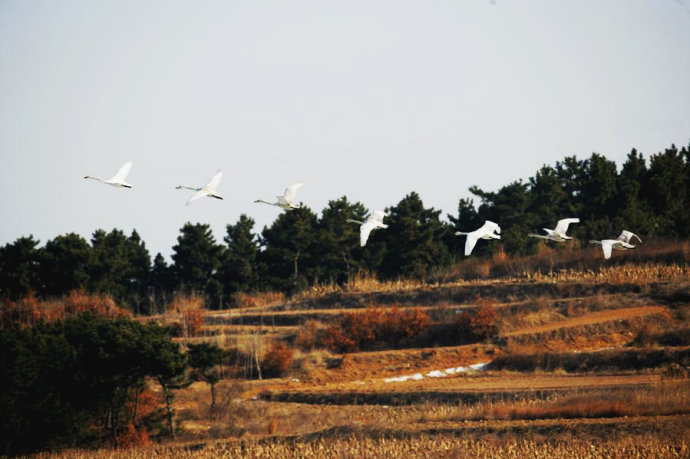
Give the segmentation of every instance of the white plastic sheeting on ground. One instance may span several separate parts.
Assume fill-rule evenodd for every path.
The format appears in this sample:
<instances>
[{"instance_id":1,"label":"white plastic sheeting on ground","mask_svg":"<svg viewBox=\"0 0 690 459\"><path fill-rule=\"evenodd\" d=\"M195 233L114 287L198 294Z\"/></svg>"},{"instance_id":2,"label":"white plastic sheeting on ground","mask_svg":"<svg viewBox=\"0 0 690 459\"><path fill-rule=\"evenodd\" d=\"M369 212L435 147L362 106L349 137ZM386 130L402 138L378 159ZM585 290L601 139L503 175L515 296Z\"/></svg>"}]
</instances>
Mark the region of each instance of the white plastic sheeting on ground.
<instances>
[{"instance_id":1,"label":"white plastic sheeting on ground","mask_svg":"<svg viewBox=\"0 0 690 459\"><path fill-rule=\"evenodd\" d=\"M411 375L387 378L383 381L387 383L394 382L403 382L411 380L418 381L427 378L436 378L445 377L450 375L463 373L471 371L480 371L485 369L490 362L484 362L462 367L448 368L444 370L434 370L429 372L425 375L418 373Z\"/></svg>"}]
</instances>

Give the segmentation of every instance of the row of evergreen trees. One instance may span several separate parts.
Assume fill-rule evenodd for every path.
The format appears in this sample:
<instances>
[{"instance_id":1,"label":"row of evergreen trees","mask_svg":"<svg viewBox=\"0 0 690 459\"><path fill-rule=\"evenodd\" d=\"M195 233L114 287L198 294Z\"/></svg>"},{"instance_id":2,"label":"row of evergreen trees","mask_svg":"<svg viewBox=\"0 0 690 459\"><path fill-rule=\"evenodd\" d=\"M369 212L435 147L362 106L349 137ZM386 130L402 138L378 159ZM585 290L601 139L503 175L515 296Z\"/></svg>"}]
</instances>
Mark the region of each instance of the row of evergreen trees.
<instances>
[{"instance_id":1,"label":"row of evergreen trees","mask_svg":"<svg viewBox=\"0 0 690 459\"><path fill-rule=\"evenodd\" d=\"M331 201L319 216L308 208L284 212L259 234L254 232L254 220L243 214L235 224L227 225L222 244L216 240L208 225L187 223L181 230L169 265L159 253L153 260L136 231L127 236L121 231L96 231L90 242L75 234L62 235L50 240L42 248L33 237L22 237L0 248L0 298L16 299L33 292L43 297L57 296L79 287L95 293L106 293L138 312L146 312L176 292L203 292L213 308L232 306L232 293L259 290L295 291L320 282L345 282L351 275L365 271L384 279L397 277L428 278L451 264L462 252L465 239L452 236L456 230L474 230L487 219L498 223L503 229L501 242L478 245L474 253L479 257L499 248L510 254L528 254L536 251L540 242L526 236L565 217L579 217L583 223L571 227L570 234L579 239L614 237L624 228L640 234L643 239L651 237L686 238L690 235L690 149L672 147L647 159L633 149L619 171L615 163L598 154L584 160L569 156L554 166L544 166L526 182L518 180L490 193L473 186L469 189L480 201L477 207L471 199L460 199L457 215L448 215L449 222L441 220L441 210L425 207L419 195L413 191L387 210L391 213L385 220L389 229L373 231L365 248L359 247L359 228L345 219L363 220L368 212L361 203L348 201L346 197Z\"/></svg>"}]
</instances>

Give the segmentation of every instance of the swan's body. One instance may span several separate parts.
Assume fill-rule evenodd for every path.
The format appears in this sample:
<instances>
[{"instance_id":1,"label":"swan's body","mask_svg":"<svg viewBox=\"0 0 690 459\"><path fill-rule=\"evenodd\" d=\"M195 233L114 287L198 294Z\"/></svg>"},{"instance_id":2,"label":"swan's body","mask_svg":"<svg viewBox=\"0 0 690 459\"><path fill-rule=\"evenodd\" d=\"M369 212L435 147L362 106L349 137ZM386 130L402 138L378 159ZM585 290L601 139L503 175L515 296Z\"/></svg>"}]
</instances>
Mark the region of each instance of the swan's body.
<instances>
[{"instance_id":1,"label":"swan's body","mask_svg":"<svg viewBox=\"0 0 690 459\"><path fill-rule=\"evenodd\" d=\"M290 186L286 189L284 195L276 197L277 201L273 203L269 202L259 199L254 201L256 203L262 203L270 205L279 207L286 210L298 209L302 206L296 203L296 194L299 188L303 187L303 183L299 182Z\"/></svg>"},{"instance_id":2,"label":"swan's body","mask_svg":"<svg viewBox=\"0 0 690 459\"><path fill-rule=\"evenodd\" d=\"M579 218L567 218L558 221L555 229L551 230L552 229L542 228L548 234L542 235L531 233L527 235L530 237L540 238L542 239L551 240L557 242L564 242L573 238L566 235L568 227L571 223L578 223L580 222Z\"/></svg>"},{"instance_id":3,"label":"swan's body","mask_svg":"<svg viewBox=\"0 0 690 459\"><path fill-rule=\"evenodd\" d=\"M598 241L594 240L588 241L593 244L601 245L603 250L605 259L609 259L612 254L612 250L624 250L633 249L635 246L629 243L633 238L637 238L640 243L642 243L641 239L635 234L624 229L621 234L615 240L611 239Z\"/></svg>"},{"instance_id":4,"label":"swan's body","mask_svg":"<svg viewBox=\"0 0 690 459\"><path fill-rule=\"evenodd\" d=\"M641 243L642 243L641 239L635 234L629 231L625 230L624 229L618 237L617 240L627 243L630 243L633 238L637 238L637 240Z\"/></svg>"},{"instance_id":5,"label":"swan's body","mask_svg":"<svg viewBox=\"0 0 690 459\"><path fill-rule=\"evenodd\" d=\"M465 245L465 250L464 252L465 256L469 256L473 249L479 239L500 239L501 228L495 223L487 220L481 228L471 232L463 232L457 231L454 235L467 235L467 239Z\"/></svg>"},{"instance_id":6,"label":"swan's body","mask_svg":"<svg viewBox=\"0 0 690 459\"><path fill-rule=\"evenodd\" d=\"M132 188L131 184L124 182L132 166L132 162L128 161L122 166L112 178L106 180L102 179L92 176L88 175L83 178L90 179L98 181L115 187L119 187Z\"/></svg>"},{"instance_id":7,"label":"swan's body","mask_svg":"<svg viewBox=\"0 0 690 459\"><path fill-rule=\"evenodd\" d=\"M222 200L223 198L217 194L217 189L220 181L222 177L222 172L219 170L208 182L205 186L198 188L181 185L177 186L176 189L187 189L192 190L197 192L193 196L189 198L185 205L188 206L193 202L203 197L207 196Z\"/></svg>"},{"instance_id":8,"label":"swan's body","mask_svg":"<svg viewBox=\"0 0 690 459\"><path fill-rule=\"evenodd\" d=\"M610 239L598 241L596 240L590 240L589 242L593 244L601 245L603 250L604 256L605 259L609 259L612 253L612 249L619 250L625 250L634 248L635 246L628 243L624 241L617 239L614 240Z\"/></svg>"},{"instance_id":9,"label":"swan's body","mask_svg":"<svg viewBox=\"0 0 690 459\"><path fill-rule=\"evenodd\" d=\"M363 247L365 246L369 236L372 231L379 228L385 229L389 226L383 223L383 218L388 215L386 212L379 210L375 210L367 219L365 222L349 219L345 221L360 224L360 246Z\"/></svg>"}]
</instances>

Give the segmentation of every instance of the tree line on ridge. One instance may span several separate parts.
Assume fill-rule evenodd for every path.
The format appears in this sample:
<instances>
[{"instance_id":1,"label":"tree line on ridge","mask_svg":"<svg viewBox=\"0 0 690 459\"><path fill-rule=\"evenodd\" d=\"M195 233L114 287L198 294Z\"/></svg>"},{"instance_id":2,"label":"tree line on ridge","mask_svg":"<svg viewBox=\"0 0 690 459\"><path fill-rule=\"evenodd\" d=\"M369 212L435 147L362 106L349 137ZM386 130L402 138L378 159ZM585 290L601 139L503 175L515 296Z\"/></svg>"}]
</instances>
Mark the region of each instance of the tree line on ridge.
<instances>
[{"instance_id":1,"label":"tree line on ridge","mask_svg":"<svg viewBox=\"0 0 690 459\"><path fill-rule=\"evenodd\" d=\"M499 249L512 256L536 253L540 243L526 235L552 225L562 217L579 217L582 223L571 227L570 234L580 240L614 237L624 228L645 237L680 239L690 236L690 146L679 149L673 146L646 159L633 149L619 170L616 163L597 153L582 161L571 155L553 166L545 165L526 181L517 180L491 192L473 186L468 190L479 200L459 199L457 213L442 221L441 211L425 205L414 190L387 210L386 230L373 231L365 248L359 246L359 227L345 219L365 220L368 211L360 202L351 202L344 196L329 202L319 215L307 207L281 213L272 224L257 233L253 219L243 213L234 224L228 224L222 242L217 240L206 223L187 223L182 227L169 264L160 253L153 258L135 229L129 236L117 229L110 231L96 230L89 241L74 233L57 236L42 245L30 235L0 247L0 298L13 301L31 293L44 298L57 297L76 289L110 295L120 304L138 313L149 313L176 293L203 292L209 308L233 307L233 293L266 290L294 292L322 282L344 283L356 273L374 273L379 279L406 278L426 279L462 258L464 239L452 235L456 230L472 231L489 219L502 226L501 241L478 245L473 256L486 256Z\"/></svg>"}]
</instances>

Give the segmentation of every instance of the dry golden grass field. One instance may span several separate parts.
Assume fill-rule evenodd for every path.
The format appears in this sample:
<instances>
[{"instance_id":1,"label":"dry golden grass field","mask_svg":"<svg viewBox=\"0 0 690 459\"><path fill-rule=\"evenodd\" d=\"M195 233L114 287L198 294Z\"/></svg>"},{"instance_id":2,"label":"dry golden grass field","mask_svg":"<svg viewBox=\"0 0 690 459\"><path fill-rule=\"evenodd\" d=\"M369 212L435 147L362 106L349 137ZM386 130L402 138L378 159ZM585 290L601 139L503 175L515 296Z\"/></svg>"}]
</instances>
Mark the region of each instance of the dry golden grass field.
<instances>
[{"instance_id":1,"label":"dry golden grass field","mask_svg":"<svg viewBox=\"0 0 690 459\"><path fill-rule=\"evenodd\" d=\"M205 341L235 352L236 358L222 369L223 377L217 386L218 402L212 409L210 386L200 380L176 392L174 406L178 435L174 441L155 431L149 432L155 441L126 448L64 451L58 457L70 458L103 457L134 458L171 457L538 457L571 458L690 457L690 280L687 267L621 267L620 272L563 272L538 278L445 283L440 285L376 285L317 289L290 300L277 295L266 301L247 301L252 307L204 313L202 325L192 335L175 338L182 344ZM344 315L373 308L407 311L419 307L430 319L430 331L421 342L403 341L402 347L376 343L365 351L341 353L314 344L311 335L325 329ZM463 311L476 311L478 304L490 304L498 315L496 336L462 344L449 344L432 330L446 330ZM259 378L255 363L279 340L295 350L288 371L279 378ZM161 395L153 382L148 390L154 398Z\"/></svg>"}]
</instances>

